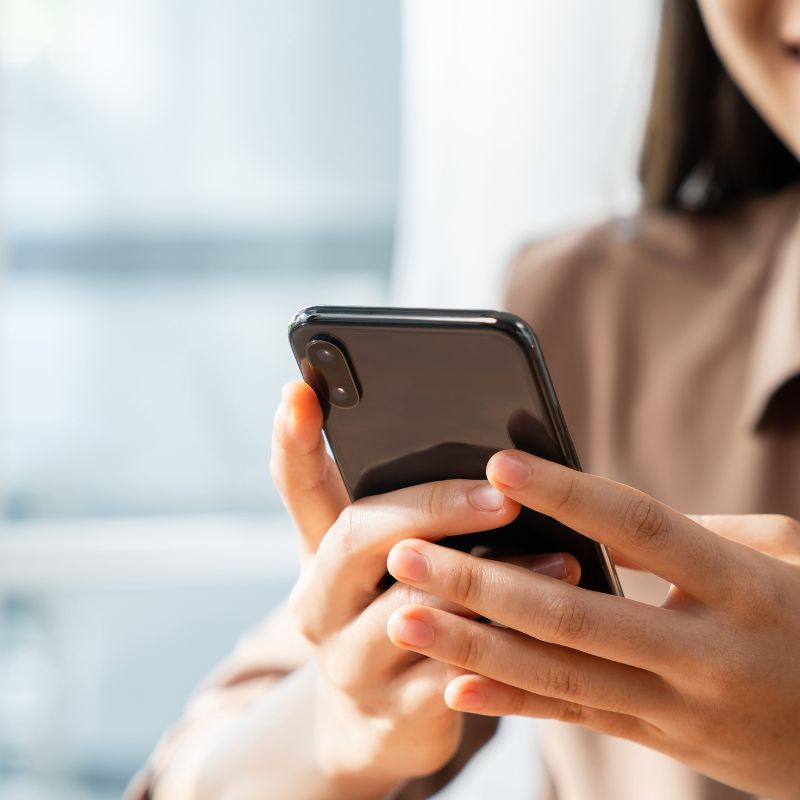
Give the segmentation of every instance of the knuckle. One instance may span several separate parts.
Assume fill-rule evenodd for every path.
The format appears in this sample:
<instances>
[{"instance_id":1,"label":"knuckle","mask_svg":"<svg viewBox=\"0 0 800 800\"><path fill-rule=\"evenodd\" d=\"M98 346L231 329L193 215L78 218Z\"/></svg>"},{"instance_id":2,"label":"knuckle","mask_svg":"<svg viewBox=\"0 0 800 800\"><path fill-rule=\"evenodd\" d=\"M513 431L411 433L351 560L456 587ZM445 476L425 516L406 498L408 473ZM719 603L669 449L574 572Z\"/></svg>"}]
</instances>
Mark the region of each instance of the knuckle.
<instances>
[{"instance_id":1,"label":"knuckle","mask_svg":"<svg viewBox=\"0 0 800 800\"><path fill-rule=\"evenodd\" d=\"M423 524L439 520L443 515L450 503L450 496L448 490L439 484L426 484L420 486L419 490L416 494L416 509Z\"/></svg>"},{"instance_id":2,"label":"knuckle","mask_svg":"<svg viewBox=\"0 0 800 800\"><path fill-rule=\"evenodd\" d=\"M575 724L584 724L586 717L586 707L574 702L566 701L558 705L556 717L559 721Z\"/></svg>"},{"instance_id":3,"label":"knuckle","mask_svg":"<svg viewBox=\"0 0 800 800\"><path fill-rule=\"evenodd\" d=\"M561 511L581 505L581 498L580 500L581 488L577 474L571 470L565 471L565 480L556 499L551 515L557 517Z\"/></svg>"},{"instance_id":4,"label":"knuckle","mask_svg":"<svg viewBox=\"0 0 800 800\"><path fill-rule=\"evenodd\" d=\"M365 508L357 501L345 507L340 513L330 532L330 539L335 541L335 549L343 557L349 556L357 552L363 546L364 532L366 526L365 519Z\"/></svg>"},{"instance_id":5,"label":"knuckle","mask_svg":"<svg viewBox=\"0 0 800 800\"><path fill-rule=\"evenodd\" d=\"M525 716L528 710L528 695L523 689L516 689L510 692L507 702L507 707L503 713L513 716Z\"/></svg>"},{"instance_id":6,"label":"knuckle","mask_svg":"<svg viewBox=\"0 0 800 800\"><path fill-rule=\"evenodd\" d=\"M573 596L555 595L547 601L544 611L544 622L551 641L572 643L584 639L590 634L592 629L591 616L585 604Z\"/></svg>"},{"instance_id":7,"label":"knuckle","mask_svg":"<svg viewBox=\"0 0 800 800\"><path fill-rule=\"evenodd\" d=\"M482 661L483 649L481 640L477 632L473 630L471 626L460 638L458 646L457 659L458 665L469 670L480 671L480 666Z\"/></svg>"},{"instance_id":8,"label":"knuckle","mask_svg":"<svg viewBox=\"0 0 800 800\"><path fill-rule=\"evenodd\" d=\"M288 452L286 448L276 441L273 445L269 461L269 473L273 482L283 496L299 492L305 492L312 493L324 487L330 475L331 463L324 458L324 451L319 450L323 444L318 445L316 449L305 453L306 458L302 470L297 470L298 465L292 461L298 455Z\"/></svg>"},{"instance_id":9,"label":"knuckle","mask_svg":"<svg viewBox=\"0 0 800 800\"><path fill-rule=\"evenodd\" d=\"M452 595L456 602L469 608L473 607L479 599L482 592L482 584L479 572L478 562L466 558L461 564L451 569L449 582L452 589Z\"/></svg>"},{"instance_id":10,"label":"knuckle","mask_svg":"<svg viewBox=\"0 0 800 800\"><path fill-rule=\"evenodd\" d=\"M542 678L543 693L547 696L572 701L577 699L580 695L580 683L577 673L572 669L560 663L552 663L546 669Z\"/></svg>"},{"instance_id":11,"label":"knuckle","mask_svg":"<svg viewBox=\"0 0 800 800\"><path fill-rule=\"evenodd\" d=\"M624 511L623 518L627 534L638 544L653 549L660 548L668 538L670 525L668 516L657 502L647 496L639 496L629 501Z\"/></svg>"},{"instance_id":12,"label":"knuckle","mask_svg":"<svg viewBox=\"0 0 800 800\"><path fill-rule=\"evenodd\" d=\"M444 702L442 681L430 679L409 681L402 691L399 702L399 713L403 718L414 719L422 716L429 717L439 712L446 713L450 711Z\"/></svg>"},{"instance_id":13,"label":"knuckle","mask_svg":"<svg viewBox=\"0 0 800 800\"><path fill-rule=\"evenodd\" d=\"M416 587L398 582L391 586L387 593L386 600L388 605L391 609L395 609L409 605L422 605L431 607L435 607L442 604L434 596ZM374 602L380 602L380 597L379 599Z\"/></svg>"},{"instance_id":14,"label":"knuckle","mask_svg":"<svg viewBox=\"0 0 800 800\"><path fill-rule=\"evenodd\" d=\"M304 638L314 645L318 645L322 638L310 612L303 580L299 580L294 586L288 598L287 606L296 628Z\"/></svg>"}]
</instances>

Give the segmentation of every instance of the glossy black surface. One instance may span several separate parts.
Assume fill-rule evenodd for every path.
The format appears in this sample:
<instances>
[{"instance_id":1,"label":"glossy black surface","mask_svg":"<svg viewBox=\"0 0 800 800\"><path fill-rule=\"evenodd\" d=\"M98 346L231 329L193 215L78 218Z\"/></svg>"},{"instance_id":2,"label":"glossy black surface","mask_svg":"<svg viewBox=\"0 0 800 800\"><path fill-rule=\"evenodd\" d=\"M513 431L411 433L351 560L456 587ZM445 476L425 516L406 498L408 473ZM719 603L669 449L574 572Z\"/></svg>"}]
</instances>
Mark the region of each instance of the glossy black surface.
<instances>
[{"instance_id":1,"label":"glossy black surface","mask_svg":"<svg viewBox=\"0 0 800 800\"><path fill-rule=\"evenodd\" d=\"M452 478L484 479L486 461L499 449L518 448L578 469L579 464L560 413L536 339L526 324L512 315L491 311L460 311L315 307L301 310L290 325L290 342L305 379L315 388L325 414L325 432L350 495L355 499L433 480ZM582 566L581 587L618 594L618 581L601 546L548 517L525 508L514 522L497 530L449 538L442 543L468 551L479 545L498 553L541 553L563 551L575 554ZM336 395L335 376L330 387L322 364L312 365L307 357L321 338L335 344L344 355L360 396L356 406L341 408L328 401Z\"/></svg>"}]
</instances>

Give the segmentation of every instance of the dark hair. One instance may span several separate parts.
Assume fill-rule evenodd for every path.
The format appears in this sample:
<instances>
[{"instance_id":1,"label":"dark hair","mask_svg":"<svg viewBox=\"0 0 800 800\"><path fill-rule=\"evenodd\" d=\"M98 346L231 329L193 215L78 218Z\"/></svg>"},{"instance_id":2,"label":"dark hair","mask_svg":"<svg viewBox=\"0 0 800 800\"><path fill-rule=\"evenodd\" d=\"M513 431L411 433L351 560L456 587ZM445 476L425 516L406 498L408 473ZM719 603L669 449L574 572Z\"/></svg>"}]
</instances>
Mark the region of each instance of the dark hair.
<instances>
[{"instance_id":1,"label":"dark hair","mask_svg":"<svg viewBox=\"0 0 800 800\"><path fill-rule=\"evenodd\" d=\"M664 0L655 77L640 166L644 205L648 208L722 211L751 195L774 192L800 178L800 163L755 111L729 75L712 47L695 0Z\"/></svg>"}]
</instances>

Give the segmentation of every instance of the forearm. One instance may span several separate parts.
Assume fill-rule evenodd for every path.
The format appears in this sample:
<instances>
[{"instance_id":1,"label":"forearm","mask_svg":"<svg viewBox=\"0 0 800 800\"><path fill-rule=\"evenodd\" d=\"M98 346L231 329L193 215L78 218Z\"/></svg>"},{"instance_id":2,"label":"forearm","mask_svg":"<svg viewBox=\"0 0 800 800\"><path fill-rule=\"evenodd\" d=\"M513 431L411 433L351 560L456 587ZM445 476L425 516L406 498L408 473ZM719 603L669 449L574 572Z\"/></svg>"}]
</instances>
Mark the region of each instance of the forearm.
<instances>
[{"instance_id":1,"label":"forearm","mask_svg":"<svg viewBox=\"0 0 800 800\"><path fill-rule=\"evenodd\" d=\"M361 776L328 774L320 765L315 744L316 674L313 664L308 664L280 682L239 719L221 731L217 740L207 753L197 778L196 800L261 800L266 796L279 800L338 800L343 797L359 800L381 800L394 796L401 787L381 779L371 779Z\"/></svg>"}]
</instances>

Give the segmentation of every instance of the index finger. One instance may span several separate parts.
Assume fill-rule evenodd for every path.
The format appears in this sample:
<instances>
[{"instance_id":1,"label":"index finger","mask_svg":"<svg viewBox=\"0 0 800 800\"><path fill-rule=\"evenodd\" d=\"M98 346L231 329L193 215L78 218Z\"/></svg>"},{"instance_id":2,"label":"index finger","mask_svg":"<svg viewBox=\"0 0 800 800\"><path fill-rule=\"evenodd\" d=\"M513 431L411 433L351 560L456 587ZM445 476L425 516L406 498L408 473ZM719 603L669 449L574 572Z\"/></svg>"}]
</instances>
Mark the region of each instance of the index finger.
<instances>
[{"instance_id":1,"label":"index finger","mask_svg":"<svg viewBox=\"0 0 800 800\"><path fill-rule=\"evenodd\" d=\"M662 674L683 666L686 654L702 652L702 632L694 618L678 618L676 611L654 607L631 599L591 591L521 569L515 565L479 558L420 540L407 539L394 546L386 560L390 573L400 581L468 609L474 613L539 640Z\"/></svg>"},{"instance_id":2,"label":"index finger","mask_svg":"<svg viewBox=\"0 0 800 800\"><path fill-rule=\"evenodd\" d=\"M724 601L735 582L736 554L733 544L720 538L675 510L634 488L614 481L574 470L520 451L502 451L493 456L487 465L487 477L494 486L518 502L547 515L599 542L620 551L644 568L664 578L695 597L713 602Z\"/></svg>"}]
</instances>

